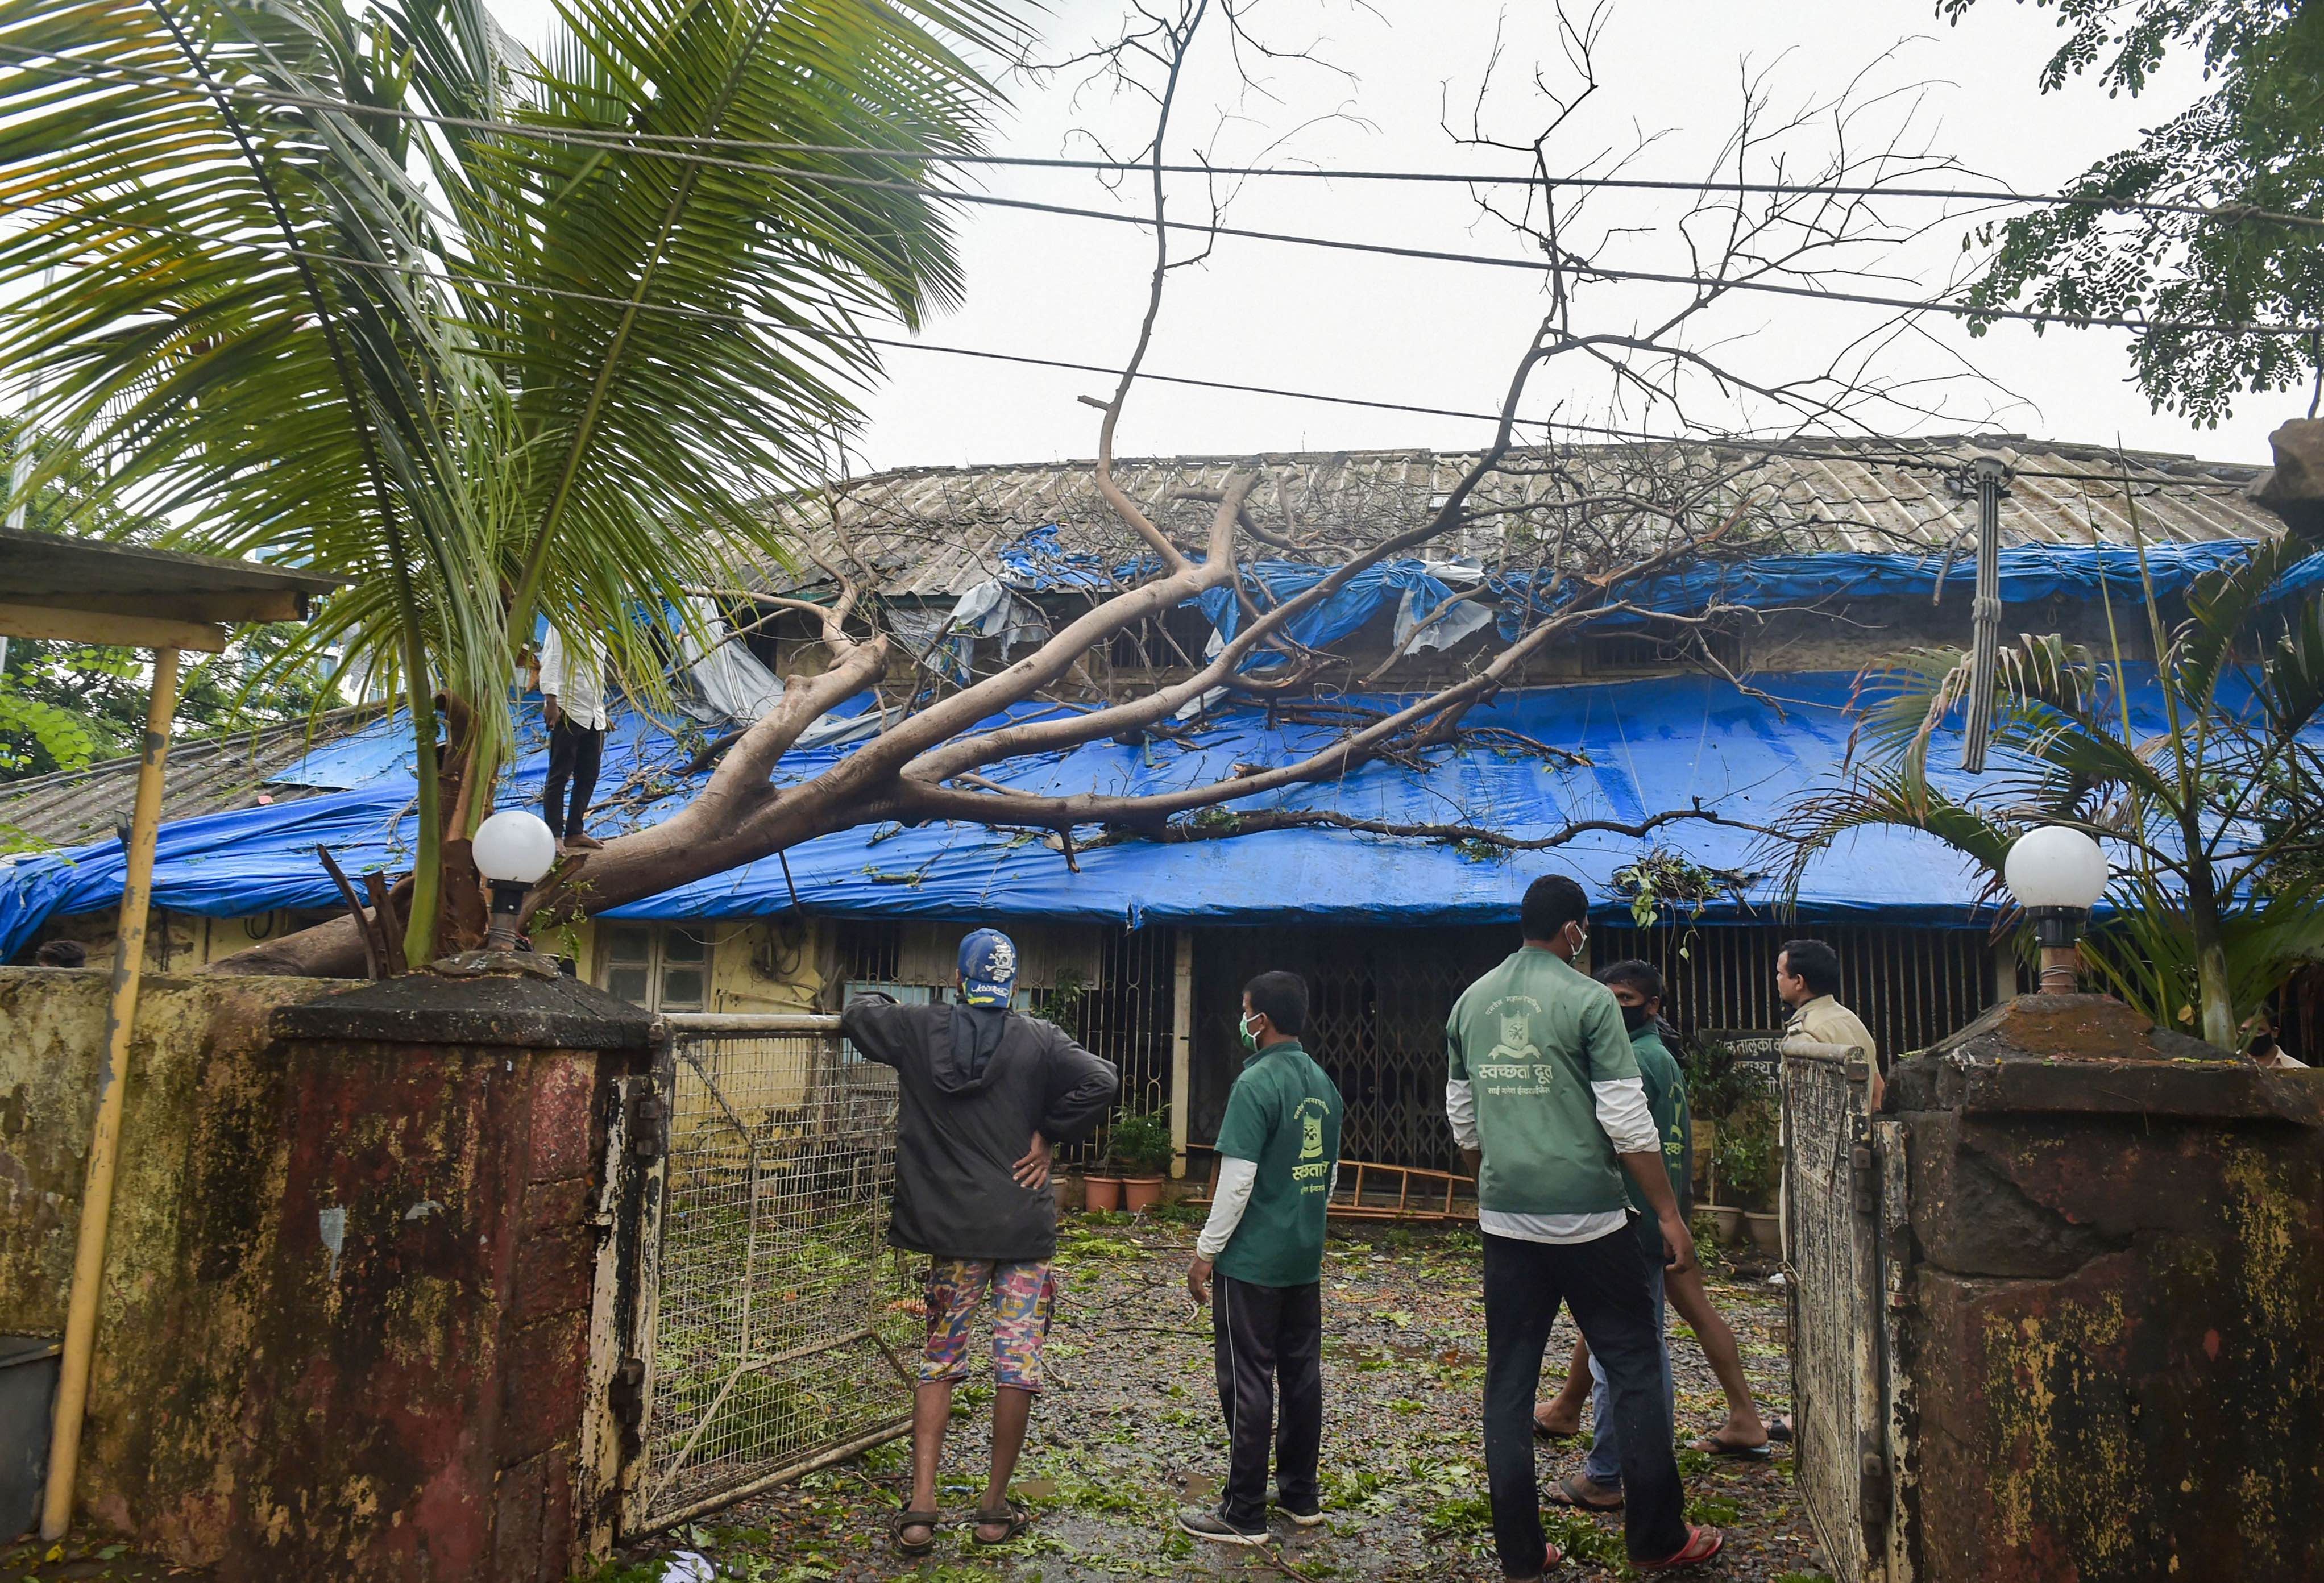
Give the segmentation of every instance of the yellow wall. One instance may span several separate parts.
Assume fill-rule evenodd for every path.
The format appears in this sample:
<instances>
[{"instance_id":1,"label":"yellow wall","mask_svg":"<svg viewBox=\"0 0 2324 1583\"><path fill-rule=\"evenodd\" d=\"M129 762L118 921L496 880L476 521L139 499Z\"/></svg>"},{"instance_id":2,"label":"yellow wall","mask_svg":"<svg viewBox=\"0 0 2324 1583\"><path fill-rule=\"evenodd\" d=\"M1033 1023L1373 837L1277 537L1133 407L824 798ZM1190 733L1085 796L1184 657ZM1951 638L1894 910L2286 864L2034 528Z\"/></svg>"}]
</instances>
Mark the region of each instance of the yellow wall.
<instances>
[{"instance_id":1,"label":"yellow wall","mask_svg":"<svg viewBox=\"0 0 2324 1583\"><path fill-rule=\"evenodd\" d=\"M729 920L705 925L713 942L710 984L713 1010L723 1013L817 1011L824 981L820 968L823 934L817 925L806 920L787 929L773 924Z\"/></svg>"},{"instance_id":2,"label":"yellow wall","mask_svg":"<svg viewBox=\"0 0 2324 1583\"><path fill-rule=\"evenodd\" d=\"M685 925L706 935L711 942L710 1009L724 1013L816 1011L824 985L821 961L825 938L820 926L811 921L790 926L747 920L713 920L689 925L649 925L657 932ZM147 969L156 972L188 972L297 929L299 921L281 912L235 918L210 918L155 909L149 930ZM535 945L545 953L574 955L583 976L602 986L605 965L598 960L596 925L586 920L535 932ZM80 940L88 951L88 968L110 971L114 948L115 914L110 910L57 920L53 934Z\"/></svg>"}]
</instances>

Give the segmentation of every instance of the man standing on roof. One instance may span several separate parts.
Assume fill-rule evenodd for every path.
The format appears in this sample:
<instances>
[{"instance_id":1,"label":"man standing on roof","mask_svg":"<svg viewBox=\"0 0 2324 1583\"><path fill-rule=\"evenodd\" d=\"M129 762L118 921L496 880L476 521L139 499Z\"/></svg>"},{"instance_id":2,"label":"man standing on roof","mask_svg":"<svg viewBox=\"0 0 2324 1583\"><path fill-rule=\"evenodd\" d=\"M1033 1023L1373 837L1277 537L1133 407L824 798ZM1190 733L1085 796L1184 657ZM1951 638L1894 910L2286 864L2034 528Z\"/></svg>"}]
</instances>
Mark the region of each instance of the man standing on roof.
<instances>
[{"instance_id":1,"label":"man standing on roof","mask_svg":"<svg viewBox=\"0 0 2324 1583\"><path fill-rule=\"evenodd\" d=\"M584 824L599 773L605 734L610 723L604 695L603 648L593 635L570 646L557 628L551 626L540 658L539 683L544 704L544 720L549 730L549 759L543 794L547 822L558 840L558 851L600 849L603 843L586 834ZM570 803L566 800L569 778Z\"/></svg>"},{"instance_id":2,"label":"man standing on roof","mask_svg":"<svg viewBox=\"0 0 2324 1583\"><path fill-rule=\"evenodd\" d=\"M1658 1309L1639 1235L1630 1228L1622 1178L1626 1173L1655 1213L1666 1268L1692 1269L1693 1246L1665 1170L1661 1140L1615 995L1570 965L1586 942L1587 896L1572 879L1550 875L1534 882L1522 899L1522 948L1464 991L1447 1021L1447 1118L1478 1184L1488 1343L1484 1420L1488 1481L1499 1560L1508 1579L1529 1583L1563 1561L1542 1528L1532 1431L1545 1345L1563 1302L1606 1373L1610 1422L1618 1440L1628 1554L1640 1570L1657 1571L1708 1561L1724 1546L1718 1529L1687 1524L1664 1391Z\"/></svg>"},{"instance_id":3,"label":"man standing on roof","mask_svg":"<svg viewBox=\"0 0 2324 1583\"><path fill-rule=\"evenodd\" d=\"M1775 979L1779 997L1790 1013L1784 1031L1787 1040L1860 1048L1870 1069L1867 1097L1869 1109L1878 1110L1885 1092L1882 1068L1876 1043L1860 1018L1835 998L1840 984L1840 958L1832 946L1821 941L1803 939L1787 942L1778 953Z\"/></svg>"},{"instance_id":4,"label":"man standing on roof","mask_svg":"<svg viewBox=\"0 0 2324 1583\"><path fill-rule=\"evenodd\" d=\"M907 1555L925 1555L935 1546L936 1472L955 1385L967 1375L970 1324L990 1297L996 1386L990 1476L972 1535L980 1545L1005 1544L1030 1523L1007 1494L1026 1435L1032 1397L1041 1390L1042 1346L1055 1299L1050 1263L1056 1242L1056 1205L1048 1185L1051 1146L1084 1137L1105 1113L1120 1088L1118 1072L1051 1025L1009 1010L1018 969L1014 943L996 930L978 929L963 940L958 955L959 1005L904 1006L880 993L859 997L843 1012L842 1031L869 1059L897 1069L899 1100L891 1245L932 1256L926 1290L927 1331L914 1397L912 1499L891 1524L898 1548Z\"/></svg>"},{"instance_id":5,"label":"man standing on roof","mask_svg":"<svg viewBox=\"0 0 2324 1583\"><path fill-rule=\"evenodd\" d=\"M1270 1448L1274 1453L1277 1505L1296 1524L1322 1523L1318 1467L1322 1438L1321 1269L1328 1207L1337 1167L1343 1104L1338 1089L1301 1044L1310 1003L1305 981L1295 973L1269 971L1245 986L1239 1032L1248 1054L1230 1094L1215 1145L1222 1160L1219 1187L1185 1280L1191 1298L1212 1306L1217 1383L1231 1439L1230 1471L1218 1508L1190 1507L1178 1514L1177 1525L1191 1535L1227 1543L1264 1544L1269 1540L1265 1495Z\"/></svg>"}]
</instances>

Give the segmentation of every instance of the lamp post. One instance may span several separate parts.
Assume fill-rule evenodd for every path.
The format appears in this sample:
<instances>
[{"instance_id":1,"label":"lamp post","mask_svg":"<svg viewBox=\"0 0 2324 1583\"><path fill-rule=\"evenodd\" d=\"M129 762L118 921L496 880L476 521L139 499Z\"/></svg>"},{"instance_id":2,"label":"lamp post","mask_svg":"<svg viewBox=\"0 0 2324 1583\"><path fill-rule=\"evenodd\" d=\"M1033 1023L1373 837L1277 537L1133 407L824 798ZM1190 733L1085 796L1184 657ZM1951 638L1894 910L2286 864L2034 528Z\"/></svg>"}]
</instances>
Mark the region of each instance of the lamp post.
<instances>
[{"instance_id":1,"label":"lamp post","mask_svg":"<svg viewBox=\"0 0 2324 1583\"><path fill-rule=\"evenodd\" d=\"M2068 826L2052 825L2034 829L2020 836L2006 855L2004 879L2014 897L2034 923L2041 960L2040 991L2045 994L2074 993L2079 962L2078 941L2089 910L2106 889L2110 870L2104 852L2089 835Z\"/></svg>"},{"instance_id":2,"label":"lamp post","mask_svg":"<svg viewBox=\"0 0 2324 1583\"><path fill-rule=\"evenodd\" d=\"M478 827L472 844L473 861L489 885L492 896L486 950L512 952L517 946L520 918L525 896L555 864L556 839L544 820L522 810L504 810L492 815Z\"/></svg>"}]
</instances>

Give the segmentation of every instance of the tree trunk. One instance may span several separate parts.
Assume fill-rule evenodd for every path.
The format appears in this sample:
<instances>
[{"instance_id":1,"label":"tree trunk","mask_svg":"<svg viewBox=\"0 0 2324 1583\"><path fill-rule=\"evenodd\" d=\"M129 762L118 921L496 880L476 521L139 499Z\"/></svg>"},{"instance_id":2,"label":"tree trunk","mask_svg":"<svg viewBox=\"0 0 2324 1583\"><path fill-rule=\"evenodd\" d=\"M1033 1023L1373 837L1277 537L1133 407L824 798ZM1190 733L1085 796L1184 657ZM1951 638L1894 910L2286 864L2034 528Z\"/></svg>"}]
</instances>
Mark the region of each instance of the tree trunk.
<instances>
[{"instance_id":1,"label":"tree trunk","mask_svg":"<svg viewBox=\"0 0 2324 1583\"><path fill-rule=\"evenodd\" d=\"M2204 1041L2230 1053L2236 1047L2239 1033L2233 1003L2218 901L2200 830L2190 815L2182 814L2179 823L2190 860L2187 866L2187 914L2196 950L2200 1022Z\"/></svg>"}]
</instances>

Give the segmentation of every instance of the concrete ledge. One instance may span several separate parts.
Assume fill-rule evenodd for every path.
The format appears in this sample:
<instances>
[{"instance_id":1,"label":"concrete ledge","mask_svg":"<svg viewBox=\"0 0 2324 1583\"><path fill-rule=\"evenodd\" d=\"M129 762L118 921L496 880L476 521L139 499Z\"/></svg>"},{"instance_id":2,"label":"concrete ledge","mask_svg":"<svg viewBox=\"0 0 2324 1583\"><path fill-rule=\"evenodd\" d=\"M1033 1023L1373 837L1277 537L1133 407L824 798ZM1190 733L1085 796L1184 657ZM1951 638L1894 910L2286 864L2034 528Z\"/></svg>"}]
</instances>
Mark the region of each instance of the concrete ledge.
<instances>
[{"instance_id":1,"label":"concrete ledge","mask_svg":"<svg viewBox=\"0 0 2324 1583\"><path fill-rule=\"evenodd\" d=\"M602 1050L637 1049L647 1045L652 1021L644 1010L574 979L531 974L449 977L420 971L399 979L374 982L276 1011L272 1028L277 1038L329 1042Z\"/></svg>"}]
</instances>

